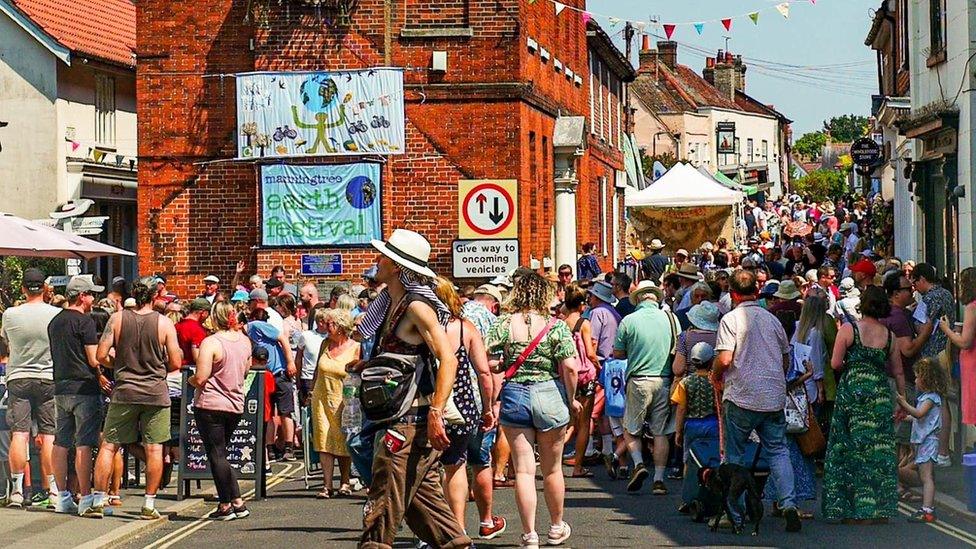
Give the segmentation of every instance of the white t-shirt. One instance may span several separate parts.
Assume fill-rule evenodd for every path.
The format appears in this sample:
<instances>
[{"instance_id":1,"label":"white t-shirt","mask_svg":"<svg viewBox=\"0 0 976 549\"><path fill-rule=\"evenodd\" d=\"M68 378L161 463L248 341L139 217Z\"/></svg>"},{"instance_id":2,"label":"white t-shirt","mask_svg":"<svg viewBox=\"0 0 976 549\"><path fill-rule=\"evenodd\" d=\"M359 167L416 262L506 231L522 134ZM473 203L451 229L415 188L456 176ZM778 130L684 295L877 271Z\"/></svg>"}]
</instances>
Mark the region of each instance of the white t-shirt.
<instances>
[{"instance_id":1,"label":"white t-shirt","mask_svg":"<svg viewBox=\"0 0 976 549\"><path fill-rule=\"evenodd\" d=\"M304 348L301 369L301 379L312 380L317 366L317 361L322 342L328 334L322 334L314 330L305 330L301 334L299 341L299 347Z\"/></svg>"},{"instance_id":2,"label":"white t-shirt","mask_svg":"<svg viewBox=\"0 0 976 549\"><path fill-rule=\"evenodd\" d=\"M9 356L6 368L6 381L21 379L39 379L53 381L53 364L50 349L50 342L48 334L48 324L62 310L40 301L39 303L28 303L7 309L3 312L0 334L9 344Z\"/></svg>"}]
</instances>

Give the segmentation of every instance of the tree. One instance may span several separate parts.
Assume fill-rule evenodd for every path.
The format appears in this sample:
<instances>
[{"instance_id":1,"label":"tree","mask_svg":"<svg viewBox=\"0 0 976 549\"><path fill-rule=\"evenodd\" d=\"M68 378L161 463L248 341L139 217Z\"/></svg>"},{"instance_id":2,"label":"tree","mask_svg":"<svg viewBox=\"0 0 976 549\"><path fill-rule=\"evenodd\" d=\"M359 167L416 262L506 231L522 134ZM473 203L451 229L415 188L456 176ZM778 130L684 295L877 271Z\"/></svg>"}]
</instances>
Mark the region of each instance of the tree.
<instances>
[{"instance_id":1,"label":"tree","mask_svg":"<svg viewBox=\"0 0 976 549\"><path fill-rule=\"evenodd\" d=\"M664 168L669 169L679 161L674 154L669 152L653 156L647 155L645 150L641 148L641 161L643 174L649 180L653 179L653 166L656 161L660 161Z\"/></svg>"},{"instance_id":2,"label":"tree","mask_svg":"<svg viewBox=\"0 0 976 549\"><path fill-rule=\"evenodd\" d=\"M21 288L23 271L32 267L40 269L48 275L59 275L65 273L65 261L61 259L27 258L8 256L0 258L0 310L13 305L15 301L23 297Z\"/></svg>"},{"instance_id":3,"label":"tree","mask_svg":"<svg viewBox=\"0 0 976 549\"><path fill-rule=\"evenodd\" d=\"M827 199L835 200L847 193L847 179L844 173L834 170L821 170L814 171L803 177L799 178L792 182L792 188L794 192L802 196L808 196L812 201L820 202Z\"/></svg>"},{"instance_id":4,"label":"tree","mask_svg":"<svg viewBox=\"0 0 976 549\"><path fill-rule=\"evenodd\" d=\"M822 155L823 148L826 143L826 134L823 132L810 132L800 137L793 145L793 151L802 156L812 159L819 159Z\"/></svg>"},{"instance_id":5,"label":"tree","mask_svg":"<svg viewBox=\"0 0 976 549\"><path fill-rule=\"evenodd\" d=\"M852 114L848 114L832 118L828 121L824 123L825 130L829 130L833 141L835 142L844 143L852 142L858 138L863 136L867 133L868 127L868 121L867 117Z\"/></svg>"}]
</instances>

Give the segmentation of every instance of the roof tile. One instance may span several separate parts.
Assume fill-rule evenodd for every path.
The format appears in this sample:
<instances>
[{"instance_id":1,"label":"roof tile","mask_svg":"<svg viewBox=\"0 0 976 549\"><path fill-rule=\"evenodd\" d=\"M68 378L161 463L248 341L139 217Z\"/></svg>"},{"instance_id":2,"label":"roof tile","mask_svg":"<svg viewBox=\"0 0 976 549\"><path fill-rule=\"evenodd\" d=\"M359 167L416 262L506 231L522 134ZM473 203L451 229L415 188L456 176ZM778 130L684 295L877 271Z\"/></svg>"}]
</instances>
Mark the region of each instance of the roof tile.
<instances>
[{"instance_id":1,"label":"roof tile","mask_svg":"<svg viewBox=\"0 0 976 549\"><path fill-rule=\"evenodd\" d=\"M740 111L745 109L722 95L720 91L689 67L678 64L670 70L661 60L647 62L641 67L638 78L631 85L631 91L647 108L662 112L679 112L689 110L696 110L701 107L716 107Z\"/></svg>"},{"instance_id":2,"label":"roof tile","mask_svg":"<svg viewBox=\"0 0 976 549\"><path fill-rule=\"evenodd\" d=\"M130 67L135 67L134 55L136 44L136 15L135 6L131 0L12 0L15 6L58 42L75 52L105 61Z\"/></svg>"}]
</instances>

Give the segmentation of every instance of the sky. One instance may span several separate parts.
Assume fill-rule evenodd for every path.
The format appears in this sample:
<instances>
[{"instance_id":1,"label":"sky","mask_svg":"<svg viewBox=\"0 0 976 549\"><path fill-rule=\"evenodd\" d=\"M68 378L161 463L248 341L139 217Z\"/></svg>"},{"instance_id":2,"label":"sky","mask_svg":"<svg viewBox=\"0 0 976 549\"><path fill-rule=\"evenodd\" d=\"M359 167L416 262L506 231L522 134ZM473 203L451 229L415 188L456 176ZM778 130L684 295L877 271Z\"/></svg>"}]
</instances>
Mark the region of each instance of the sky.
<instances>
[{"instance_id":1,"label":"sky","mask_svg":"<svg viewBox=\"0 0 976 549\"><path fill-rule=\"evenodd\" d=\"M815 5L806 0L793 0L790 4L789 19L785 19L774 7L783 0L587 0L587 7L623 50L622 21L612 28L606 16L633 21L648 21L655 17L660 23L679 23L671 39L678 41L678 62L690 67L700 74L704 64L705 53L692 51L691 47L706 49L713 56L726 45L725 36L731 36L728 47L733 53L742 55L747 66L746 93L767 104L771 104L793 121L794 139L807 132L821 129L823 121L838 115L853 113L867 116L870 112L871 95L877 93L877 73L875 52L863 44L874 12L882 0L816 0ZM665 38L661 24L648 24L644 32L651 34L651 43ZM719 20L733 16L731 32L727 32ZM746 14L760 9L758 24L754 24ZM704 22L703 32L699 37L694 22ZM639 40L634 46L634 64L639 46Z\"/></svg>"}]
</instances>

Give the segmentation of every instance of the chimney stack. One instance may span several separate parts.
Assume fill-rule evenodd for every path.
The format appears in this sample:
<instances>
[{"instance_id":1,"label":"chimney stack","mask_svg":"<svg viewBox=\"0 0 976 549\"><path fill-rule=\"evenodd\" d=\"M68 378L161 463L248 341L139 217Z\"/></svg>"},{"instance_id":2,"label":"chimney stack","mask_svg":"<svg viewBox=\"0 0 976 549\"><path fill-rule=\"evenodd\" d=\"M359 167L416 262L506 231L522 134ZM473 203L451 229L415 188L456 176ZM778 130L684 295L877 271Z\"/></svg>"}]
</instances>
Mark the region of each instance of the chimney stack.
<instances>
[{"instance_id":1,"label":"chimney stack","mask_svg":"<svg viewBox=\"0 0 976 549\"><path fill-rule=\"evenodd\" d=\"M706 65L702 73L704 79L710 84L714 85L715 59L716 58L710 57L705 58Z\"/></svg>"},{"instance_id":2,"label":"chimney stack","mask_svg":"<svg viewBox=\"0 0 976 549\"><path fill-rule=\"evenodd\" d=\"M642 46L639 52L639 61L638 72L641 74L657 74L657 63L659 56L659 51L650 48L650 37L647 35L643 35L642 40Z\"/></svg>"},{"instance_id":3,"label":"chimney stack","mask_svg":"<svg viewBox=\"0 0 976 549\"><path fill-rule=\"evenodd\" d=\"M735 86L738 91L745 92L746 80L745 76L746 70L746 66L743 61L741 55L735 55L735 64L736 80Z\"/></svg>"},{"instance_id":4,"label":"chimney stack","mask_svg":"<svg viewBox=\"0 0 976 549\"><path fill-rule=\"evenodd\" d=\"M668 40L670 41L658 41L657 46L662 61L669 69L674 70L677 63L677 42Z\"/></svg>"},{"instance_id":5,"label":"chimney stack","mask_svg":"<svg viewBox=\"0 0 976 549\"><path fill-rule=\"evenodd\" d=\"M738 73L734 64L734 56L729 52L724 52L720 49L714 67L713 85L727 100L734 101L738 77Z\"/></svg>"}]
</instances>

